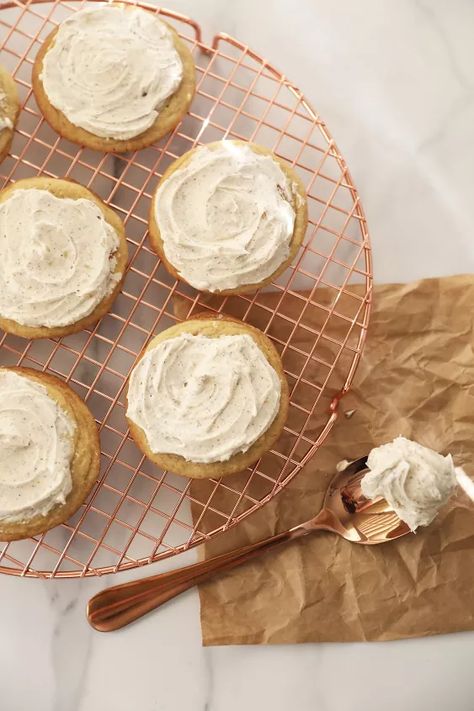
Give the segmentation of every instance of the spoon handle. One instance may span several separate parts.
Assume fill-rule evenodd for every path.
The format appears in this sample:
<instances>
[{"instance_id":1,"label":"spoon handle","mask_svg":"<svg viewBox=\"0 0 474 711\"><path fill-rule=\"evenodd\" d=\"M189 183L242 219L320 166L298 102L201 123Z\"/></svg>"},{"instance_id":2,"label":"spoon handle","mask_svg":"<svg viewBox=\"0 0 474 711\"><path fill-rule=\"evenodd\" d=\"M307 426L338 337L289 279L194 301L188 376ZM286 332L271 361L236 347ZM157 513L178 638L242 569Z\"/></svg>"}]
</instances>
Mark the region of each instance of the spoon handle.
<instances>
[{"instance_id":1,"label":"spoon handle","mask_svg":"<svg viewBox=\"0 0 474 711\"><path fill-rule=\"evenodd\" d=\"M227 571L285 542L305 535L318 529L334 530L323 509L319 516L306 523L260 541L186 567L119 585L101 591L90 600L87 607L87 618L92 627L99 631L107 632L118 629L137 619L193 586L207 580L217 572Z\"/></svg>"}]
</instances>

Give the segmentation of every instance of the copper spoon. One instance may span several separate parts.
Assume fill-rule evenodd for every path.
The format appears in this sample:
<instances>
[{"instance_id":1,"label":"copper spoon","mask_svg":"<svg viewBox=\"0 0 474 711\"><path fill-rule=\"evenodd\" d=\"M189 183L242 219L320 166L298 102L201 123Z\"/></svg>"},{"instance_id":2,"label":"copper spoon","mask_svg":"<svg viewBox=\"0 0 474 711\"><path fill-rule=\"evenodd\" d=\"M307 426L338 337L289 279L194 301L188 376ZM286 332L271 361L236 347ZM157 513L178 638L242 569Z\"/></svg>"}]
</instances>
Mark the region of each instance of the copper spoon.
<instances>
[{"instance_id":1,"label":"copper spoon","mask_svg":"<svg viewBox=\"0 0 474 711\"><path fill-rule=\"evenodd\" d=\"M87 607L87 619L96 630L105 632L118 629L137 619L193 586L209 579L216 573L229 570L285 542L322 530L333 532L352 542L367 545L383 543L400 537L410 532L408 526L398 517L384 499L368 500L363 497L359 483L367 470L365 457L353 462L337 473L330 483L326 493L322 510L311 520L263 540L198 563L179 569L115 586L101 591L90 600Z\"/></svg>"}]
</instances>

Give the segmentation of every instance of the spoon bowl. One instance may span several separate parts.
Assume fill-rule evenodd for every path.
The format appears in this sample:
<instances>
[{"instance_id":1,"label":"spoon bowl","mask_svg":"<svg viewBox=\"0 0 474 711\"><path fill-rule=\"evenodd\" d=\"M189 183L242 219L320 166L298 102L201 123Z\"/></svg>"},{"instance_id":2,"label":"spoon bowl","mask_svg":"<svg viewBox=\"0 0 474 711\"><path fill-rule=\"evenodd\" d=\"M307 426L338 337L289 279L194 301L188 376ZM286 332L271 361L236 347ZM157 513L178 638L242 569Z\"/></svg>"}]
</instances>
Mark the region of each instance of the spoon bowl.
<instances>
[{"instance_id":1,"label":"spoon bowl","mask_svg":"<svg viewBox=\"0 0 474 711\"><path fill-rule=\"evenodd\" d=\"M338 533L347 540L366 545L372 545L386 542L400 537L410 532L408 525L402 521L385 500L381 498L370 500L365 498L361 489L361 481L368 470L366 456L340 467L331 481L325 496L322 513L326 510L332 512L342 528L338 528Z\"/></svg>"}]
</instances>

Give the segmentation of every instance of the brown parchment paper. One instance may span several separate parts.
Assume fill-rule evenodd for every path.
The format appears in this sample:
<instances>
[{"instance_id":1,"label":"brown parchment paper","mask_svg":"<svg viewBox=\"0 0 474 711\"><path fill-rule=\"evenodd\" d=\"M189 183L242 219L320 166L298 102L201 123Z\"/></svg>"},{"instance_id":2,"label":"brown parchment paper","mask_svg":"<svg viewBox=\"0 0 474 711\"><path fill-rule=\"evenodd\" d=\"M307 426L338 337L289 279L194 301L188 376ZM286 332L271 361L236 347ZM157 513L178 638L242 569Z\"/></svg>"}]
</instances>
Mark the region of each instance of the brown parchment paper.
<instances>
[{"instance_id":1,"label":"brown parchment paper","mask_svg":"<svg viewBox=\"0 0 474 711\"><path fill-rule=\"evenodd\" d=\"M330 641L390 640L474 629L474 505L461 490L430 527L394 542L374 547L357 546L328 533L316 534L281 548L200 587L202 635L204 645L287 643ZM366 348L351 392L341 401L341 414L326 443L287 488L256 513L200 549L207 558L267 536L310 518L321 506L325 490L339 460L356 458L400 433L444 453L450 451L472 476L474 469L474 278L467 275L402 285L383 285L375 288L375 303ZM192 482L196 499L206 494L206 482ZM270 306L276 295L265 294Z\"/></svg>"}]
</instances>

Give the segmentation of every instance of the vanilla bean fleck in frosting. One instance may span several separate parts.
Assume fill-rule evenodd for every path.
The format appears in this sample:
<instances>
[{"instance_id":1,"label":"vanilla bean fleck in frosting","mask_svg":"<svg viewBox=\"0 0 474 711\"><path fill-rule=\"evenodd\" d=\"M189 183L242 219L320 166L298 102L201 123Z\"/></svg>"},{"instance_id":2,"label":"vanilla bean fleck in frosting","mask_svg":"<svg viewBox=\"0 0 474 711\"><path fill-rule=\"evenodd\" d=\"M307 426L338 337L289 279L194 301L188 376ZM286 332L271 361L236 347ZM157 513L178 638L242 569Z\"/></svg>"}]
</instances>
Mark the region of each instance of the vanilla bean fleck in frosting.
<instances>
[{"instance_id":1,"label":"vanilla bean fleck in frosting","mask_svg":"<svg viewBox=\"0 0 474 711\"><path fill-rule=\"evenodd\" d=\"M281 392L281 384L277 374L250 335L227 335L213 338L186 333L160 342L146 352L130 375L127 417L143 430L151 450L155 453L170 453L180 455L189 461L205 463L225 461L237 453L246 451L269 428L279 411Z\"/></svg>"},{"instance_id":2,"label":"vanilla bean fleck in frosting","mask_svg":"<svg viewBox=\"0 0 474 711\"><path fill-rule=\"evenodd\" d=\"M74 451L74 436L76 424L48 393L46 387L25 376L6 370L0 370L0 522L25 521L36 515L46 515L55 505L64 503L72 487L71 464Z\"/></svg>"},{"instance_id":3,"label":"vanilla bean fleck in frosting","mask_svg":"<svg viewBox=\"0 0 474 711\"><path fill-rule=\"evenodd\" d=\"M122 275L115 272L116 262L114 255L119 245L118 233L107 223L99 206L91 200L85 199L58 198L47 190L31 189L15 189L0 205L0 317L13 320L22 325L29 326L62 327L76 322L90 314L105 297L112 292Z\"/></svg>"},{"instance_id":4,"label":"vanilla bean fleck in frosting","mask_svg":"<svg viewBox=\"0 0 474 711\"><path fill-rule=\"evenodd\" d=\"M260 282L273 274L288 257L295 224L295 212L292 204L293 188L280 166L271 156L257 153L251 147L222 140L219 145L204 146L195 150L186 164L178 168L165 179L155 195L154 214L159 229L165 256L184 280L196 288L211 291L221 291Z\"/></svg>"},{"instance_id":5,"label":"vanilla bean fleck in frosting","mask_svg":"<svg viewBox=\"0 0 474 711\"><path fill-rule=\"evenodd\" d=\"M109 5L98 8L84 9L72 15L60 25L51 47L46 53L40 78L50 103L62 112L71 123L99 137L126 140L140 135L153 125L163 104L179 88L183 75L183 66L169 29L154 13L138 8L130 8Z\"/></svg>"}]
</instances>

